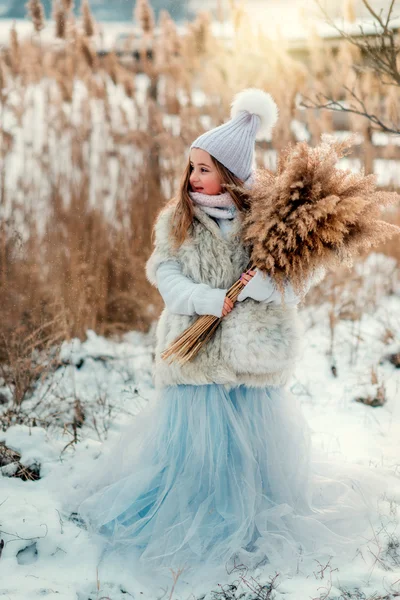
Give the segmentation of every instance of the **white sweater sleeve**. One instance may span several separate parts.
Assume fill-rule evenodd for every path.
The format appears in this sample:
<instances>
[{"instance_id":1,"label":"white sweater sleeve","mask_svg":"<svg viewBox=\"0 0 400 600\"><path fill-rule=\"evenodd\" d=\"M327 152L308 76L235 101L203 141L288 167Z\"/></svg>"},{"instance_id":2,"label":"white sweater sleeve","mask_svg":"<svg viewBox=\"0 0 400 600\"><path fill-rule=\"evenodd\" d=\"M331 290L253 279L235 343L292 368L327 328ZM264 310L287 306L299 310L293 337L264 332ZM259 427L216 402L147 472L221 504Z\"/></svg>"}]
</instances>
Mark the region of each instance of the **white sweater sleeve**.
<instances>
[{"instance_id":1,"label":"white sweater sleeve","mask_svg":"<svg viewBox=\"0 0 400 600\"><path fill-rule=\"evenodd\" d=\"M183 275L179 262L171 260L167 260L159 265L156 272L157 286L167 308L172 314L191 315L212 315L217 317L221 317L225 297L227 290L225 289L213 288L205 284L196 284L190 278Z\"/></svg>"},{"instance_id":2,"label":"white sweater sleeve","mask_svg":"<svg viewBox=\"0 0 400 600\"><path fill-rule=\"evenodd\" d=\"M283 302L282 294L277 288L272 279L267 275L258 270L256 274L244 288L237 298L239 302L247 298L251 298L260 302L279 304ZM284 288L284 301L286 305L297 305L310 289L310 287L320 282L323 278L325 274L325 270L321 267L309 278L304 288L302 296L299 296L294 290L290 282L287 283Z\"/></svg>"},{"instance_id":3,"label":"white sweater sleeve","mask_svg":"<svg viewBox=\"0 0 400 600\"><path fill-rule=\"evenodd\" d=\"M263 273L259 270L257 270L255 275L244 288L240 293L238 297L238 301L240 302L248 298L251 298L257 301L262 302L267 301L274 292L275 290L275 286L271 278Z\"/></svg>"}]
</instances>

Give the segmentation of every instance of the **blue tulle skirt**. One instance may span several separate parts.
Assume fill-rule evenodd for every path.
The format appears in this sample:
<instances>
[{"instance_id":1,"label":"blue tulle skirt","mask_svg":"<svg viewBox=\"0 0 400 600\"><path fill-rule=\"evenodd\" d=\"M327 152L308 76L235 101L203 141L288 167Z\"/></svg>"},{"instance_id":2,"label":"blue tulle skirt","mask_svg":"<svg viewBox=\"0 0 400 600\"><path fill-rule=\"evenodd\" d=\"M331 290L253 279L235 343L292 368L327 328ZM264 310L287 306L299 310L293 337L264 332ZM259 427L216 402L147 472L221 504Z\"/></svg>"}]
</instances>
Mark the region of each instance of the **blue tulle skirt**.
<instances>
[{"instance_id":1,"label":"blue tulle skirt","mask_svg":"<svg viewBox=\"0 0 400 600\"><path fill-rule=\"evenodd\" d=\"M244 386L228 389L222 385L211 384L202 386L182 385L168 387L161 391L158 399L135 418L114 447L110 449L88 487L91 491L79 505L78 512L92 532L105 540L105 555L118 551L135 570L145 569L154 574L156 569L192 569L197 575L235 563L252 568L261 564L269 564L280 571L297 570L305 559L346 553L350 556L371 533L368 528L378 499L385 490L384 478L359 465L337 464L312 456L311 434L297 399L280 388L248 388Z\"/></svg>"}]
</instances>

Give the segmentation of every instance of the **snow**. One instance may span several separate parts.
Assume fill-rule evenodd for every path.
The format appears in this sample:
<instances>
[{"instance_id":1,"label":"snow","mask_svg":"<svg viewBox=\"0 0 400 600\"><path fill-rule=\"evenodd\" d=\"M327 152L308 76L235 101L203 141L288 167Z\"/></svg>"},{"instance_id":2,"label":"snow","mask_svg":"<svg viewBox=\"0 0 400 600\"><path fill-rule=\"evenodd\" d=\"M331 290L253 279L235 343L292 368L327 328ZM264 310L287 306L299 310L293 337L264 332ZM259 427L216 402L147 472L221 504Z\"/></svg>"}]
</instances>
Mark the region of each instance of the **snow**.
<instances>
[{"instance_id":1,"label":"snow","mask_svg":"<svg viewBox=\"0 0 400 600\"><path fill-rule=\"evenodd\" d=\"M36 416L44 426L13 425L0 435L0 440L20 453L22 464L40 463L41 479L33 482L2 476L0 490L0 537L6 542L0 561L0 598L16 600L30 600L41 597L68 600L154 598L131 574L111 564L105 574L96 571L102 545L76 524L61 517L61 499L76 479L94 471L98 458L155 395L152 380L154 333L153 328L147 335L133 331L118 338L106 339L89 330L84 341L74 339L62 344L59 368L47 375L21 407L21 418ZM393 259L372 253L367 260L356 265L347 284L336 290L335 304L329 301L334 289L329 277L321 284L319 303L300 309L305 338L299 362L289 387L298 398L313 432L314 453L321 449L345 462L360 464L373 469L379 466L400 477L400 372L383 357L400 349L400 286L397 267ZM357 588L366 595L400 592L400 553L397 546L400 492L392 489L392 496L380 505L380 521L374 524L368 552L348 564L330 564L324 569L316 564L314 572L289 578L277 577L274 599L308 600L328 593L327 598L338 598L343 591ZM78 398L85 413L85 421L78 431L78 443L74 445L71 426L74 405ZM356 397L374 395L381 384L385 386L386 404L373 408L356 401ZM255 587L249 574L238 572L229 577L240 582L235 598ZM261 566L254 575L265 584L275 575ZM332 346L329 314L333 310L337 321ZM182 595L176 591L172 598L193 598L188 589ZM344 312L350 306L358 317L353 320ZM390 553L385 552L389 540L394 541ZM206 600L216 597L207 589ZM338 376L332 374L333 362Z\"/></svg>"}]
</instances>

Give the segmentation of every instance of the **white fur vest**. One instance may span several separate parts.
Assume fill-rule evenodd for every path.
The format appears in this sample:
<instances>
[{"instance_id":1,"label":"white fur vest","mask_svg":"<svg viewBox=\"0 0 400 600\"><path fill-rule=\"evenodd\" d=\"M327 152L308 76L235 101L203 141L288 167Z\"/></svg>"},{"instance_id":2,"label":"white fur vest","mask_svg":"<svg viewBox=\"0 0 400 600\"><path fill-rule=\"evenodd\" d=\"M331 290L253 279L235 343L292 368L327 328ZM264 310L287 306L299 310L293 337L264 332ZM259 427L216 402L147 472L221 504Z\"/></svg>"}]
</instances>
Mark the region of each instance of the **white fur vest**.
<instances>
[{"instance_id":1,"label":"white fur vest","mask_svg":"<svg viewBox=\"0 0 400 600\"><path fill-rule=\"evenodd\" d=\"M165 307L160 317L156 331L155 381L157 387L179 384L206 384L213 383L224 384L229 387L243 384L254 387L277 386L285 384L292 370L297 353L299 334L297 318L297 308L281 305L262 303L249 299L237 304L230 314L224 317L213 337L192 361L182 366L175 362L170 363L161 359L160 354L198 317L172 314ZM228 288L237 280L248 265L249 253L240 240L240 232L242 217L240 213L235 217L230 236L225 240L216 222L199 208L194 207L194 218L190 234L180 248L175 250L170 239L171 221L175 206L170 204L159 214L155 228L155 248L146 265L146 274L149 281L156 286L156 269L162 262L170 259L179 261L184 275L197 283L204 283L215 288Z\"/></svg>"}]
</instances>

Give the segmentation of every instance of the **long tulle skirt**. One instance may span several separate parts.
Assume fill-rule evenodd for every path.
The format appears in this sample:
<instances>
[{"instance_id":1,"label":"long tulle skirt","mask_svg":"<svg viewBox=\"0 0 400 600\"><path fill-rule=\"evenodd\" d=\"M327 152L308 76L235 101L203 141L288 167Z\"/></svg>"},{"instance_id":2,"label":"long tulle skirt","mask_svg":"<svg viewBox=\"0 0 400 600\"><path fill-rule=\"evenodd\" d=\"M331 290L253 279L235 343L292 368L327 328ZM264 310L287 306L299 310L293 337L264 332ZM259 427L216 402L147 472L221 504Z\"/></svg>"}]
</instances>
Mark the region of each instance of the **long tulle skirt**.
<instances>
[{"instance_id":1,"label":"long tulle skirt","mask_svg":"<svg viewBox=\"0 0 400 600\"><path fill-rule=\"evenodd\" d=\"M269 564L282 572L298 570L306 559L346 553L351 557L362 542L371 536L370 519L377 509L377 501L385 489L385 479L365 467L320 460L312 455L311 434L297 399L282 389L237 387L229 390L221 385L212 384L203 386L181 385L164 388L154 403L142 412L127 429L103 462L101 471L94 474L97 489L80 502L79 513L91 530L105 540L106 552L119 551L134 569L155 574L157 569L188 569L199 575L235 563L252 568L261 564Z\"/></svg>"}]
</instances>

